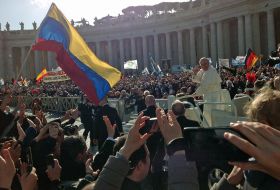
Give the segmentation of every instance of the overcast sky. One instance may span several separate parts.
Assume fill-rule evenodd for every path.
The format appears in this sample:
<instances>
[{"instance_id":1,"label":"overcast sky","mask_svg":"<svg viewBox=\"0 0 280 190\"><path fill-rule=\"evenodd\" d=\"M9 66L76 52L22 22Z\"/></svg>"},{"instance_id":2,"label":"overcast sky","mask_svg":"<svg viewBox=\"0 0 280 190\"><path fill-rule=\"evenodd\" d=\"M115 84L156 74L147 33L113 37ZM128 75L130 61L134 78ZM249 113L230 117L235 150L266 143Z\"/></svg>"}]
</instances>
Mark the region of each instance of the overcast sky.
<instances>
[{"instance_id":1,"label":"overcast sky","mask_svg":"<svg viewBox=\"0 0 280 190\"><path fill-rule=\"evenodd\" d=\"M162 2L183 2L188 0L128 0L68 0L0 0L0 21L2 30L5 28L6 22L9 22L11 26L11 30L21 29L20 28L19 22L25 22L25 29L32 29L32 22L37 21L37 27L45 16L52 2L54 2L69 20L74 19L75 21L80 20L84 17L87 20L92 24L95 17L100 18L110 14L111 16L115 16L122 12L120 11L128 6L147 5L151 5L156 4Z\"/></svg>"}]
</instances>

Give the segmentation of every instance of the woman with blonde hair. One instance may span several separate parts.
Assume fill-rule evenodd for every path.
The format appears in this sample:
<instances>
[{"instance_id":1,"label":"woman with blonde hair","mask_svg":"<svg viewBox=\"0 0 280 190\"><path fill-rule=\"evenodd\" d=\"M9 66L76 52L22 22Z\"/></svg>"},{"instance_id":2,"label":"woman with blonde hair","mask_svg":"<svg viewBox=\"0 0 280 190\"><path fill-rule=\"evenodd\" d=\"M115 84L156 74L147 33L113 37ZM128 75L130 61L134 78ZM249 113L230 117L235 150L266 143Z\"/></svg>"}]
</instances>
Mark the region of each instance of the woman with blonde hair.
<instances>
[{"instance_id":1,"label":"woman with blonde hair","mask_svg":"<svg viewBox=\"0 0 280 190\"><path fill-rule=\"evenodd\" d=\"M249 121L253 121L258 122L269 125L274 128L280 130L280 91L277 90L267 89L255 97L255 99L247 105L244 108L249 120Z\"/></svg>"}]
</instances>

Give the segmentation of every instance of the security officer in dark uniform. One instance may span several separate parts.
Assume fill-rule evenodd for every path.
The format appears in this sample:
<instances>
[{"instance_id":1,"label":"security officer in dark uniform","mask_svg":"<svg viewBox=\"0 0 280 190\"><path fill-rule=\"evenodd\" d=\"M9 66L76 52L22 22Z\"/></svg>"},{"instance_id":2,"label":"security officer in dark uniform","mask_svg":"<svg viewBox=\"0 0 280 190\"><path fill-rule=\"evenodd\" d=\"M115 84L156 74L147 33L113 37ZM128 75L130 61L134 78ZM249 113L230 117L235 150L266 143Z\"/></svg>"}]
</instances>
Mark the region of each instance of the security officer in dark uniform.
<instances>
[{"instance_id":1,"label":"security officer in dark uniform","mask_svg":"<svg viewBox=\"0 0 280 190\"><path fill-rule=\"evenodd\" d=\"M107 129L104 121L103 120L103 116L108 116L109 120L111 121L112 125L116 124L117 126L115 132L114 138L115 138L122 135L123 133L123 129L122 122L120 118L116 109L108 105L107 98L106 96L104 99L100 101L99 105L97 106L93 115L93 119L95 130L96 128L96 133L98 144L98 150L100 150L100 149L107 138L108 136Z\"/></svg>"},{"instance_id":2,"label":"security officer in dark uniform","mask_svg":"<svg viewBox=\"0 0 280 190\"><path fill-rule=\"evenodd\" d=\"M93 120L92 115L95 108L95 106L87 99L86 95L82 97L82 102L78 105L78 109L80 112L80 116L82 124L83 122L84 127L85 131L84 129L83 136L85 140L86 140L89 133L90 133L90 141L92 146L96 138L96 133L94 129Z\"/></svg>"}]
</instances>

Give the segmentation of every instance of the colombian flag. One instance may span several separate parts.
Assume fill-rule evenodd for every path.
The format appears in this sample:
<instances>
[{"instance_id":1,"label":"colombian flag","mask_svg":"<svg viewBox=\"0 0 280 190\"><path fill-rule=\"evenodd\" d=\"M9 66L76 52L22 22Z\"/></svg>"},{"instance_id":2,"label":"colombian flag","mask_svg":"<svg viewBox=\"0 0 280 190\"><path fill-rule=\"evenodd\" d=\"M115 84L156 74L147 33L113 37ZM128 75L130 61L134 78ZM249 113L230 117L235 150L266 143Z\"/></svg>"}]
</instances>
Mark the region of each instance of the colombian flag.
<instances>
[{"instance_id":1,"label":"colombian flag","mask_svg":"<svg viewBox=\"0 0 280 190\"><path fill-rule=\"evenodd\" d=\"M258 58L254 52L249 48L247 52L247 54L245 60L245 66L247 71L251 70L254 65L255 65L258 60Z\"/></svg>"},{"instance_id":2,"label":"colombian flag","mask_svg":"<svg viewBox=\"0 0 280 190\"><path fill-rule=\"evenodd\" d=\"M50 8L47 15L41 24L37 35L36 43L33 47L33 50L51 51L56 52L57 56L56 57L58 64L64 71L80 88L88 97L92 101L96 104L105 97L107 93L121 78L121 72L115 68L97 58L95 54L90 49L86 43L76 30L64 16L54 3L53 3Z\"/></svg>"},{"instance_id":3,"label":"colombian flag","mask_svg":"<svg viewBox=\"0 0 280 190\"><path fill-rule=\"evenodd\" d=\"M36 78L37 83L38 82L42 80L43 78L44 77L48 74L46 68L44 68L41 72L41 74L40 72Z\"/></svg>"}]
</instances>

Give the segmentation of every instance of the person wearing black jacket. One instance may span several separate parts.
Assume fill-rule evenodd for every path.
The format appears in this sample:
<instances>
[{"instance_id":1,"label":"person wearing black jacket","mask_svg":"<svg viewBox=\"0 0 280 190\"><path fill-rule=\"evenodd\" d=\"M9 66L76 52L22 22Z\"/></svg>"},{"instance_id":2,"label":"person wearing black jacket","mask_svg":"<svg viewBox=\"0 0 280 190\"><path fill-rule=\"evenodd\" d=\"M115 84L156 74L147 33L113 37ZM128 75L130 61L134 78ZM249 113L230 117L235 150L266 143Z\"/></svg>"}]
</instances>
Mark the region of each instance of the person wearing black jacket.
<instances>
[{"instance_id":1,"label":"person wearing black jacket","mask_svg":"<svg viewBox=\"0 0 280 190\"><path fill-rule=\"evenodd\" d=\"M153 126L150 132L151 133L152 133L151 137L147 140L146 144L150 153L151 167L152 169L149 174L146 182L145 180L143 185L145 189L150 184L151 184L154 190L165 190L167 186L164 182L165 181L167 176L165 171L163 171L165 151L164 146L164 140L157 126ZM143 112L143 115L152 118L156 117L156 110L157 108L155 98L153 95L147 95L145 98L145 103L147 107Z\"/></svg>"},{"instance_id":2,"label":"person wearing black jacket","mask_svg":"<svg viewBox=\"0 0 280 190\"><path fill-rule=\"evenodd\" d=\"M104 99L100 101L99 105L97 106L93 116L93 120L94 126L96 129L96 133L98 144L98 150L100 150L102 146L106 139L107 139L108 135L105 122L103 120L103 116L107 116L112 124L112 125L116 124L116 128L114 138L118 137L123 134L123 131L122 122L118 114L117 110L109 105L107 101L107 100L106 96Z\"/></svg>"},{"instance_id":3,"label":"person wearing black jacket","mask_svg":"<svg viewBox=\"0 0 280 190\"><path fill-rule=\"evenodd\" d=\"M80 116L82 124L83 122L84 127L85 131L84 129L83 136L85 140L86 140L89 133L90 133L90 141L92 146L95 138L95 131L93 125L92 111L94 108L93 106L85 96L84 99L86 101L81 102L78 106L78 110L80 111Z\"/></svg>"}]
</instances>

